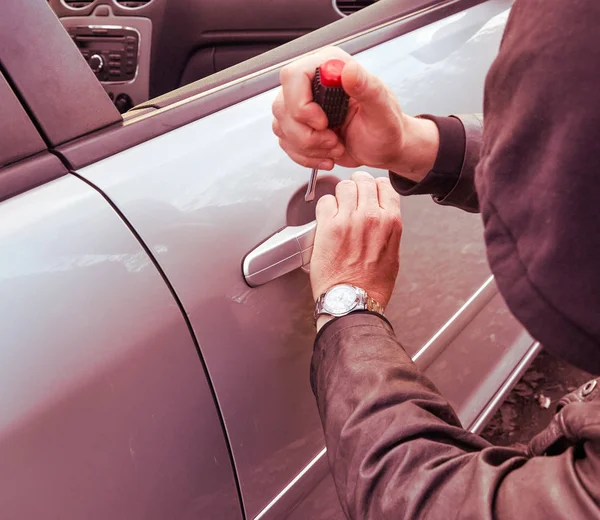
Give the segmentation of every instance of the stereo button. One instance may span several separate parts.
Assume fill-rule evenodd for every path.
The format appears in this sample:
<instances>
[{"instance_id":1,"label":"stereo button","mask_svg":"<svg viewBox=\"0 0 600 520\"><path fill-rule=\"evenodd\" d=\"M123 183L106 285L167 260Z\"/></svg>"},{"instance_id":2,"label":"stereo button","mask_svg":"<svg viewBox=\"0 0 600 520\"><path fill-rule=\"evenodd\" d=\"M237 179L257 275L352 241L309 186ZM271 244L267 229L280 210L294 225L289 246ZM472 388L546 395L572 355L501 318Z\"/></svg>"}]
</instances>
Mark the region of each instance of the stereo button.
<instances>
[{"instance_id":1,"label":"stereo button","mask_svg":"<svg viewBox=\"0 0 600 520\"><path fill-rule=\"evenodd\" d=\"M101 55L97 54L93 54L89 60L89 64L91 68L95 73L99 72L103 69L104 65L104 61Z\"/></svg>"}]
</instances>

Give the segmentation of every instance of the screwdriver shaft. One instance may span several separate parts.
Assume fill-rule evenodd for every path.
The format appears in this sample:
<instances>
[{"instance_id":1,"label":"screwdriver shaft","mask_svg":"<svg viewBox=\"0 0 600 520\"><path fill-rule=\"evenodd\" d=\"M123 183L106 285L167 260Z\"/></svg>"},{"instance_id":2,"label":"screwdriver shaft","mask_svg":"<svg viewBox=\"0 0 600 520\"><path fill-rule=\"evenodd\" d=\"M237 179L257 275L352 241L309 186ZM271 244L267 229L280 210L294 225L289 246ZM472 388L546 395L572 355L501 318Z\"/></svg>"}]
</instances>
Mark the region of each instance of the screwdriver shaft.
<instances>
[{"instance_id":1,"label":"screwdriver shaft","mask_svg":"<svg viewBox=\"0 0 600 520\"><path fill-rule=\"evenodd\" d=\"M305 197L305 202L310 202L314 200L315 196L317 176L318 176L318 168L313 168L310 176Z\"/></svg>"}]
</instances>

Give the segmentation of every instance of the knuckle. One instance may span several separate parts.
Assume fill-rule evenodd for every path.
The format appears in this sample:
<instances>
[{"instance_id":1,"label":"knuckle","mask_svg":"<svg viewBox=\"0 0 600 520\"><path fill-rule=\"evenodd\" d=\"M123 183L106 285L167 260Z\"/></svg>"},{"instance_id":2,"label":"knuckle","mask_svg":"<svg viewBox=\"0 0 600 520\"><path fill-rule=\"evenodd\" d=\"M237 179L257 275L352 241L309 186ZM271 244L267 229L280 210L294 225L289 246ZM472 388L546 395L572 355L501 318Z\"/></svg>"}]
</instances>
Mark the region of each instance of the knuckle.
<instances>
[{"instance_id":1,"label":"knuckle","mask_svg":"<svg viewBox=\"0 0 600 520\"><path fill-rule=\"evenodd\" d=\"M272 130L274 134L278 137L282 138L283 137L283 133L277 119L274 119L272 123Z\"/></svg>"},{"instance_id":2,"label":"knuckle","mask_svg":"<svg viewBox=\"0 0 600 520\"><path fill-rule=\"evenodd\" d=\"M401 231L403 226L402 220L400 214L396 212L392 212L394 213L388 213L388 222L392 230L397 230Z\"/></svg>"},{"instance_id":3,"label":"knuckle","mask_svg":"<svg viewBox=\"0 0 600 520\"><path fill-rule=\"evenodd\" d=\"M279 97L273 102L272 107L272 113L276 120L277 119L282 119L283 116L285 112L284 104L282 100Z\"/></svg>"},{"instance_id":4,"label":"knuckle","mask_svg":"<svg viewBox=\"0 0 600 520\"><path fill-rule=\"evenodd\" d=\"M328 159L327 158L321 149L313 149L308 147L304 147L303 149L303 153L308 157L322 161L326 161ZM324 168L320 168L318 169L322 169Z\"/></svg>"},{"instance_id":5,"label":"knuckle","mask_svg":"<svg viewBox=\"0 0 600 520\"><path fill-rule=\"evenodd\" d=\"M290 153L288 149L288 144L286 140L280 137L279 140L279 145L285 152L289 154Z\"/></svg>"},{"instance_id":6,"label":"knuckle","mask_svg":"<svg viewBox=\"0 0 600 520\"><path fill-rule=\"evenodd\" d=\"M320 157L319 152L318 150L315 150L305 146L302 147L302 152L307 158L316 159Z\"/></svg>"},{"instance_id":7,"label":"knuckle","mask_svg":"<svg viewBox=\"0 0 600 520\"><path fill-rule=\"evenodd\" d=\"M300 165L308 168L312 168L314 164L314 161L307 157L301 156L299 156L296 161Z\"/></svg>"},{"instance_id":8,"label":"knuckle","mask_svg":"<svg viewBox=\"0 0 600 520\"><path fill-rule=\"evenodd\" d=\"M294 140L298 148L300 148L305 155L312 157L321 157L324 155L318 145L318 140L310 129L303 129L296 132Z\"/></svg>"},{"instance_id":9,"label":"knuckle","mask_svg":"<svg viewBox=\"0 0 600 520\"><path fill-rule=\"evenodd\" d=\"M319 145L326 148L332 148L336 146L339 142L337 136L333 135L326 131L323 131L318 134Z\"/></svg>"},{"instance_id":10,"label":"knuckle","mask_svg":"<svg viewBox=\"0 0 600 520\"><path fill-rule=\"evenodd\" d=\"M383 102L389 96L388 90L385 84L377 77L373 77L373 96L375 100Z\"/></svg>"},{"instance_id":11,"label":"knuckle","mask_svg":"<svg viewBox=\"0 0 600 520\"><path fill-rule=\"evenodd\" d=\"M289 107L289 113L292 118L297 121L303 121L305 118L305 110L300 106L296 104L295 104Z\"/></svg>"},{"instance_id":12,"label":"knuckle","mask_svg":"<svg viewBox=\"0 0 600 520\"><path fill-rule=\"evenodd\" d=\"M280 80L281 84L283 84L287 82L293 77L294 73L295 66L292 64L288 64L281 69L280 74Z\"/></svg>"},{"instance_id":13,"label":"knuckle","mask_svg":"<svg viewBox=\"0 0 600 520\"><path fill-rule=\"evenodd\" d=\"M377 210L370 208L363 210L362 219L367 225L371 226L375 226L381 223L382 219L380 214Z\"/></svg>"},{"instance_id":14,"label":"knuckle","mask_svg":"<svg viewBox=\"0 0 600 520\"><path fill-rule=\"evenodd\" d=\"M305 167L312 167L312 160L303 155L296 153L292 148L288 146L286 142L280 139L280 144L281 148L285 151L292 160L298 164Z\"/></svg>"},{"instance_id":15,"label":"knuckle","mask_svg":"<svg viewBox=\"0 0 600 520\"><path fill-rule=\"evenodd\" d=\"M330 230L334 237L338 238L342 238L345 234L346 230L346 224L343 220L338 218L333 218L330 223Z\"/></svg>"},{"instance_id":16,"label":"knuckle","mask_svg":"<svg viewBox=\"0 0 600 520\"><path fill-rule=\"evenodd\" d=\"M320 140L318 134L313 130L309 128L304 128L301 136L303 144L308 147L315 148L320 144Z\"/></svg>"}]
</instances>

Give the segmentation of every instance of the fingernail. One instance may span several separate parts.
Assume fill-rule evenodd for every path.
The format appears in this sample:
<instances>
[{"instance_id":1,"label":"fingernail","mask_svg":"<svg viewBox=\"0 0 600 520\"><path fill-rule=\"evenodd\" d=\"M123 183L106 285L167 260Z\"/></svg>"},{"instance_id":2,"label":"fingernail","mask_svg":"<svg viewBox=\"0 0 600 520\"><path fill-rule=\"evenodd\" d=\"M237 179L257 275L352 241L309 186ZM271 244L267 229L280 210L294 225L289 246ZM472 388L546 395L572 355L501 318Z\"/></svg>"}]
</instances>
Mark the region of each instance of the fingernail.
<instances>
[{"instance_id":1,"label":"fingernail","mask_svg":"<svg viewBox=\"0 0 600 520\"><path fill-rule=\"evenodd\" d=\"M331 164L327 161L323 161L319 163L318 168L319 169L328 169L330 165Z\"/></svg>"}]
</instances>

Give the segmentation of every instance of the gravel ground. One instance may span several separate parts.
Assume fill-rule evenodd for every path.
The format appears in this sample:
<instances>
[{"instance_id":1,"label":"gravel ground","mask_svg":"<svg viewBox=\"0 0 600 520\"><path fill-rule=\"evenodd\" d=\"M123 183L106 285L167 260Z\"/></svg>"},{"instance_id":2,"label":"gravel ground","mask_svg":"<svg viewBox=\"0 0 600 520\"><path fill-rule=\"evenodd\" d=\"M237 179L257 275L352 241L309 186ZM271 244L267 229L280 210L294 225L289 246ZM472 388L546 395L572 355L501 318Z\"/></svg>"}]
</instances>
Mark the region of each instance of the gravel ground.
<instances>
[{"instance_id":1,"label":"gravel ground","mask_svg":"<svg viewBox=\"0 0 600 520\"><path fill-rule=\"evenodd\" d=\"M541 352L504 402L481 435L493 444L505 446L513 446L526 445L532 437L546 427L553 416L556 404L561 397L591 379L593 376L545 352Z\"/></svg>"}]
</instances>

